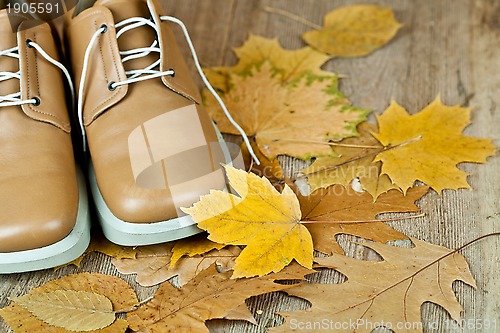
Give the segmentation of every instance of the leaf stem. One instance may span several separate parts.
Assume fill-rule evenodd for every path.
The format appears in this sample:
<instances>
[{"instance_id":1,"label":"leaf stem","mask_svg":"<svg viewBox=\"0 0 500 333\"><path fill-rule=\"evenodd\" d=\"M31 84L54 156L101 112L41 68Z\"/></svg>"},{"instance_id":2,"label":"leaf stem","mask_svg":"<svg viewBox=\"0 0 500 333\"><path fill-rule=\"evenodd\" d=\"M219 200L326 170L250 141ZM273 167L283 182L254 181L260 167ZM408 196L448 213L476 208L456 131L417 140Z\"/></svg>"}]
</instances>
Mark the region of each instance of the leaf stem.
<instances>
[{"instance_id":1,"label":"leaf stem","mask_svg":"<svg viewBox=\"0 0 500 333\"><path fill-rule=\"evenodd\" d=\"M291 13L285 10L280 9L268 6L264 6L263 10L269 13L276 14L286 17L304 25L312 28L317 30L321 30L322 26L318 25L299 16Z\"/></svg>"},{"instance_id":2,"label":"leaf stem","mask_svg":"<svg viewBox=\"0 0 500 333\"><path fill-rule=\"evenodd\" d=\"M372 296L368 299L339 311L336 313L339 313L358 306L365 303L371 301L372 303L374 299L386 291L391 289L408 280L413 280L418 274L427 269L433 265L448 257L455 254L469 246L485 238L495 236L500 236L500 232L493 232L495 233L490 233L479 237L470 241L456 249L451 251L432 261L428 264L422 267L409 276L389 286ZM361 242L357 244L363 245Z\"/></svg>"},{"instance_id":3,"label":"leaf stem","mask_svg":"<svg viewBox=\"0 0 500 333\"><path fill-rule=\"evenodd\" d=\"M383 222L398 221L407 219L423 217L427 214L423 213L422 213L421 214L403 217L392 218L384 219L362 220L309 220L301 221L301 224L317 224L330 223L347 224L370 223Z\"/></svg>"},{"instance_id":4,"label":"leaf stem","mask_svg":"<svg viewBox=\"0 0 500 333\"><path fill-rule=\"evenodd\" d=\"M284 138L286 139L277 139L273 141L275 142L282 141L300 143L320 144L324 145L335 146L351 148L375 149L381 149L384 147L378 146L358 145L349 144L345 144L333 142L327 142L316 140L306 140L292 139L288 139Z\"/></svg>"},{"instance_id":5,"label":"leaf stem","mask_svg":"<svg viewBox=\"0 0 500 333\"><path fill-rule=\"evenodd\" d=\"M305 178L308 176L316 174L333 170L345 165L364 159L364 158L373 157L379 154L380 153L385 151L385 149L381 149L380 151L371 153L353 158L349 160L343 162L336 165L330 166L317 170L301 174L296 177L295 180L298 179Z\"/></svg>"},{"instance_id":6,"label":"leaf stem","mask_svg":"<svg viewBox=\"0 0 500 333\"><path fill-rule=\"evenodd\" d=\"M254 161L251 157L250 160L250 165L247 171L247 173L251 173L252 170L254 166Z\"/></svg>"},{"instance_id":7,"label":"leaf stem","mask_svg":"<svg viewBox=\"0 0 500 333\"><path fill-rule=\"evenodd\" d=\"M424 137L419 136L404 142L398 144L393 146L380 147L380 151L375 152L353 158L336 165L331 166L321 169L298 175L295 179L299 179L322 172L330 171L340 167L357 161L366 158L378 155L378 154L406 145L420 140Z\"/></svg>"},{"instance_id":8,"label":"leaf stem","mask_svg":"<svg viewBox=\"0 0 500 333\"><path fill-rule=\"evenodd\" d=\"M152 297L147 298L135 305L131 308L124 310L115 311L114 313L117 314L128 313L136 310L142 305L150 301L154 298L154 296L150 296Z\"/></svg>"}]
</instances>

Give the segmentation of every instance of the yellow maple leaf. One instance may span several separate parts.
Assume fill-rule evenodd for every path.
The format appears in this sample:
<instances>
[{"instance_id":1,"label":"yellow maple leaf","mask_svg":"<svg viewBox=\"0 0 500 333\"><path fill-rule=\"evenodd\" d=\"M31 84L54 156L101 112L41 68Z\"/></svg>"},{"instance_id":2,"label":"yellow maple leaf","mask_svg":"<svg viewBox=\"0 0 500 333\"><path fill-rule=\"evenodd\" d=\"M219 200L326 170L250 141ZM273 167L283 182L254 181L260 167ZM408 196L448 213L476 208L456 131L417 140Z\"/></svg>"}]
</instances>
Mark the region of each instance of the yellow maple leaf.
<instances>
[{"instance_id":1,"label":"yellow maple leaf","mask_svg":"<svg viewBox=\"0 0 500 333\"><path fill-rule=\"evenodd\" d=\"M470 123L470 108L463 108L459 106L444 106L438 98L418 113L412 115L396 103L392 102L388 109L381 115L377 117L379 128L379 133L372 133L387 149L376 156L375 161L382 161L382 173L387 174L395 184L399 186L404 192L413 185L415 180L419 180L425 183L439 193L444 189L471 188L466 180L467 174L456 167L457 163L466 162L484 163L487 157L494 155L496 150L491 139L483 139L466 136L462 134L463 129Z\"/></svg>"},{"instance_id":2,"label":"yellow maple leaf","mask_svg":"<svg viewBox=\"0 0 500 333\"><path fill-rule=\"evenodd\" d=\"M357 135L356 125L365 119L369 111L353 107L350 102L338 89L338 75L320 68L330 57L309 47L296 50L284 50L277 40L251 35L242 47L234 49L239 61L235 66L207 68L203 70L213 86L217 89L233 117L241 125L248 136L254 136L258 147L266 158L272 161L277 155L286 154L303 159L307 159L332 153L325 143L329 141ZM240 134L226 118L215 99L205 90L203 94L206 108L222 132L236 135Z\"/></svg>"},{"instance_id":3,"label":"yellow maple leaf","mask_svg":"<svg viewBox=\"0 0 500 333\"><path fill-rule=\"evenodd\" d=\"M285 83L298 79L308 73L321 76L324 75L336 76L332 73L319 69L323 64L328 61L331 57L310 47L306 47L296 50L287 50L282 48L277 39L270 39L250 34L248 40L240 47L233 49L239 60L235 66L207 68L204 70L207 77L213 86L226 93L230 89L229 78L229 74L248 74L253 67L258 66L265 62L269 62L274 69L280 76L280 82Z\"/></svg>"},{"instance_id":4,"label":"yellow maple leaf","mask_svg":"<svg viewBox=\"0 0 500 333\"><path fill-rule=\"evenodd\" d=\"M375 5L353 5L340 8L329 13L325 16L323 29L309 31L303 34L303 39L310 45L330 55L340 57L352 57L368 55L385 44L394 37L401 25L394 17L394 13L390 8L382 7Z\"/></svg>"},{"instance_id":5,"label":"yellow maple leaf","mask_svg":"<svg viewBox=\"0 0 500 333\"><path fill-rule=\"evenodd\" d=\"M257 276L262 276L271 272L278 272L290 263L294 259L305 268L311 268L313 259L313 246L311 236L306 227L300 223L301 215L298 199L287 185L281 194L273 187L267 179L227 166L226 170L231 186L240 196L220 191L213 191L208 195L202 197L193 207L182 209L187 213L191 215L201 229L208 230L210 240L223 244L242 245L247 245L237 259L234 268L233 278Z\"/></svg>"},{"instance_id":6,"label":"yellow maple leaf","mask_svg":"<svg viewBox=\"0 0 500 333\"><path fill-rule=\"evenodd\" d=\"M229 74L233 88L222 96L223 101L232 113L233 117L242 127L248 136L254 136L259 149L270 161L280 154L285 154L303 159L332 154L330 147L325 143L332 139L339 140L356 134L356 125L365 118L367 112L350 106L349 102L336 91L336 78L334 82L329 77L321 77L305 76L291 85L283 86L278 75L274 74L272 66L269 62L264 62L260 67L251 70L250 75L244 76ZM238 135L239 133L229 121L222 111L213 97L206 99L206 107L222 132Z\"/></svg>"}]
</instances>

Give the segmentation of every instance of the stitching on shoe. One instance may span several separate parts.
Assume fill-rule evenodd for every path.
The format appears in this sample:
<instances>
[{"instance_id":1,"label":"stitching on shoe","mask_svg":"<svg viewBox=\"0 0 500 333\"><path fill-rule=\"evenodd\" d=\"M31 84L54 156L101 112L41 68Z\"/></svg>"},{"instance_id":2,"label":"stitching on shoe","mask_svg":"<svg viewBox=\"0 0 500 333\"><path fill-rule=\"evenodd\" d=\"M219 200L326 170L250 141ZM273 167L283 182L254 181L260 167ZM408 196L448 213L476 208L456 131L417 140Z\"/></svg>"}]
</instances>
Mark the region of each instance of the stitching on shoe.
<instances>
[{"instance_id":1,"label":"stitching on shoe","mask_svg":"<svg viewBox=\"0 0 500 333\"><path fill-rule=\"evenodd\" d=\"M36 78L36 90L37 92L35 96L40 96L40 82L39 77L38 58L38 52L34 52L34 58ZM37 33L35 31L34 36L34 41L36 42Z\"/></svg>"},{"instance_id":2,"label":"stitching on shoe","mask_svg":"<svg viewBox=\"0 0 500 333\"><path fill-rule=\"evenodd\" d=\"M161 47L160 57L162 57L160 66L166 64L175 70L174 66L170 59L171 59L167 51L167 47L164 42L168 33L166 33L165 29L161 23L163 23L158 12L155 7L153 11L154 19L160 29L160 34L161 35L157 36ZM162 77L161 80L167 88L174 92L195 103L195 104L199 104L195 97L191 96L191 89L185 86L170 76L171 77ZM179 90L179 86L184 92ZM172 30L170 26L169 25L169 29ZM170 32L173 34L173 31ZM169 24L169 22L166 23Z\"/></svg>"},{"instance_id":3,"label":"stitching on shoe","mask_svg":"<svg viewBox=\"0 0 500 333\"><path fill-rule=\"evenodd\" d=\"M180 83L172 77L167 77L164 81L168 88L184 97L192 101L197 104L199 104L196 99L195 97L191 96L189 92L190 92L191 88L187 87ZM166 49L167 49L163 42L162 40L162 48L166 51L161 53L164 57L165 63L168 65L172 65L170 58ZM161 33L161 37L165 37L168 35L167 34L162 27L162 25L160 25ZM184 92L180 91L171 85L174 85L181 88L187 92ZM160 22L161 22L161 19L159 19L159 15L156 13Z\"/></svg>"},{"instance_id":4,"label":"stitching on shoe","mask_svg":"<svg viewBox=\"0 0 500 333\"><path fill-rule=\"evenodd\" d=\"M61 128L66 131L69 124L57 116L53 114L41 111L35 108L30 104L26 104L31 111L48 116L52 117L59 121L62 124L55 123L55 125ZM28 52L25 52L26 67L27 81L27 93L31 92L30 86L31 82L30 78L30 74L29 59ZM39 87L40 87L39 81L38 68L37 55L35 52L35 73L37 85L36 89L39 97L40 93ZM37 32L34 32L33 37L33 41L36 42L37 40ZM22 39L26 39L26 33L22 33Z\"/></svg>"},{"instance_id":5,"label":"stitching on shoe","mask_svg":"<svg viewBox=\"0 0 500 333\"><path fill-rule=\"evenodd\" d=\"M73 27L81 23L85 19L89 17L97 15L98 16L106 18L106 14L99 10L94 8L92 9L87 9L88 13L82 12L76 17L71 25ZM110 100L114 98L120 91L116 89L111 96L106 99L92 110L92 116L86 116L84 111L83 119L85 123L92 121L98 117L103 112L96 113L96 110L100 108ZM118 67L116 66L116 62L113 51L112 53L111 51L116 72L118 75ZM97 20L94 20L94 24L97 25ZM110 25L114 28L114 23ZM107 25L110 24L105 21Z\"/></svg>"},{"instance_id":6,"label":"stitching on shoe","mask_svg":"<svg viewBox=\"0 0 500 333\"><path fill-rule=\"evenodd\" d=\"M120 91L114 91L111 96L107 98L95 107L92 111L92 116L85 116L84 114L84 122L86 122L94 120L101 114L102 114L104 110L97 112L97 110L112 99L116 97L119 92ZM111 51L112 61L114 65L114 69L116 74L118 78L119 76L119 71L116 60L114 54L115 53ZM105 68L105 63L104 56L102 52L102 47L100 43L100 52L101 60ZM94 24L97 29L97 20L94 20ZM105 78L107 81L107 73L105 70ZM96 11L93 13L95 13L99 14L100 13ZM103 39L107 38L105 34ZM108 40L109 42L109 37ZM111 43L106 43L109 44Z\"/></svg>"},{"instance_id":7,"label":"stitching on shoe","mask_svg":"<svg viewBox=\"0 0 500 333\"><path fill-rule=\"evenodd\" d=\"M106 64L104 60L104 57L102 47L102 43L98 42L100 55L101 55L102 65L103 63L104 71L105 81L108 82L109 82L107 73ZM94 19L94 25L96 29L96 31L98 30L97 23L96 19L95 21Z\"/></svg>"},{"instance_id":8,"label":"stitching on shoe","mask_svg":"<svg viewBox=\"0 0 500 333\"><path fill-rule=\"evenodd\" d=\"M98 14L101 12L94 8L87 13L83 12L79 14L75 17L73 23L70 25L73 26L80 23L81 21L90 16L92 16L96 14Z\"/></svg>"}]
</instances>

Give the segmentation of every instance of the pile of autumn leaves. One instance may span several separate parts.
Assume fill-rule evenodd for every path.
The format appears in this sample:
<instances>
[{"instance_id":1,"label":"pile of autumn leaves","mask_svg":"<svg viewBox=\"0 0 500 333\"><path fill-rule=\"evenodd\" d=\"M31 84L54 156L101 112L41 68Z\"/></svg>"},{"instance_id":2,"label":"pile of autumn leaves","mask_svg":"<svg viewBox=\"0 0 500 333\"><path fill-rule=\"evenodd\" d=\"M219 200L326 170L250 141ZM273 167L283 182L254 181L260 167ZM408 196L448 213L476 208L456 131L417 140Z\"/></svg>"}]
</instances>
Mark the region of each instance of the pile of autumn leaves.
<instances>
[{"instance_id":1,"label":"pile of autumn leaves","mask_svg":"<svg viewBox=\"0 0 500 333\"><path fill-rule=\"evenodd\" d=\"M319 68L333 56L364 56L389 41L400 28L390 9L373 6L350 6L327 14L324 30L306 33L303 38L312 46L292 51L282 49L277 41L251 35L243 46L235 50L240 61L234 66L206 69L207 75L236 120L251 139L252 145L262 163L248 167L266 177L225 166L232 192L214 191L186 210L207 234L176 242L136 248L120 247L95 237L86 254L96 251L111 255L118 272L137 275L135 280L143 286L161 285L154 297L140 304L134 292L126 282L114 276L88 273L66 276L35 289L24 296L15 298L10 306L0 310L0 314L16 332L67 331L125 332L127 328L143 332L208 332L205 322L211 319L239 319L256 323L244 302L249 297L279 290L311 301L310 309L280 314L288 321L269 331L276 332L294 331L287 322L307 322L324 319L340 323L369 318L374 322L420 322L420 306L427 301L438 303L455 319L460 319L461 308L451 287L455 279L474 285L466 260L455 251L414 239L412 249L385 245L386 241L408 239L376 217L379 213L419 211L414 203L431 188L435 190L467 188L466 174L455 166L462 162L483 162L496 152L491 140L463 136L462 131L469 123L470 108L443 105L439 98L412 116L394 101L377 119L377 125L366 123L367 111L354 107L338 89L338 75ZM379 253L383 260L378 262L357 260L346 256L337 241L338 234L347 234L373 241L361 244ZM332 268L346 276L347 282L336 284L316 284L304 282L305 276L314 272L313 267ZM276 158L281 154L312 162L310 166L286 179ZM221 131L230 134L238 134L209 95L205 95L205 104ZM127 312L127 319L116 319L116 314ZM314 250L329 256L314 257ZM292 280L296 283L282 284L278 280ZM169 283L176 276L176 287ZM417 180L426 185L413 186ZM383 278L367 278L376 275Z\"/></svg>"}]
</instances>

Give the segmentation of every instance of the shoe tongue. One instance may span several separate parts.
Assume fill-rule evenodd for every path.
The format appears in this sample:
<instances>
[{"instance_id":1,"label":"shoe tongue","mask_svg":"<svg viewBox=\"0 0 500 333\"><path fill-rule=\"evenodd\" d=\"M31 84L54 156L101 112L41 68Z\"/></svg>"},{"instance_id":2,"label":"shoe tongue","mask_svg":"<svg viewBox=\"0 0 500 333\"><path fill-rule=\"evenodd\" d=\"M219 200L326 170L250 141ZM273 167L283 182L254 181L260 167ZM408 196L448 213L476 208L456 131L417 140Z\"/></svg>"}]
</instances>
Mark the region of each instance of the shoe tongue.
<instances>
[{"instance_id":1,"label":"shoe tongue","mask_svg":"<svg viewBox=\"0 0 500 333\"><path fill-rule=\"evenodd\" d=\"M115 24L132 17L142 17L150 20L151 15L146 0L100 0L94 4L107 7L113 15ZM152 44L156 37L154 29L148 26L142 26L128 31L118 38L118 44L120 51L132 50L132 49L148 47ZM146 67L159 59L159 53L152 53L147 56L128 61L124 64L125 70L142 69ZM121 30L117 27L117 31Z\"/></svg>"}]
</instances>

